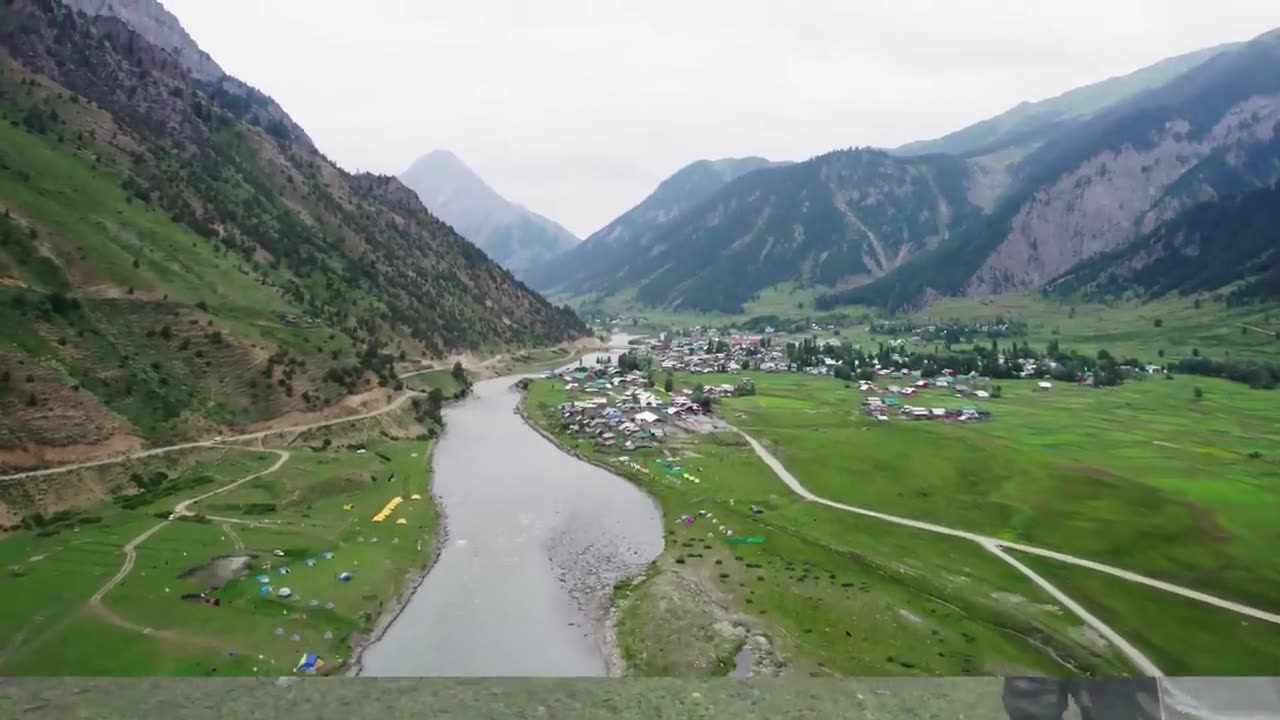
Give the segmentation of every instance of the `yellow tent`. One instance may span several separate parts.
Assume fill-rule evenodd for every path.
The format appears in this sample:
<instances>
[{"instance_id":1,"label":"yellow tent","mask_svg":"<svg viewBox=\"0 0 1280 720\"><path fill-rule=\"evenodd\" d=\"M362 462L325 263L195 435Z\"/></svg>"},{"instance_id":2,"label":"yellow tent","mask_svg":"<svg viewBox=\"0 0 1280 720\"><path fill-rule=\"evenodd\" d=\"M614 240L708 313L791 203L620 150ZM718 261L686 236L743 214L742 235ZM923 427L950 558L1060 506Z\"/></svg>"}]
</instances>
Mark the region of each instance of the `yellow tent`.
<instances>
[{"instance_id":1,"label":"yellow tent","mask_svg":"<svg viewBox=\"0 0 1280 720\"><path fill-rule=\"evenodd\" d=\"M402 525L407 524L407 520L404 518L399 518L396 522L397 525Z\"/></svg>"}]
</instances>

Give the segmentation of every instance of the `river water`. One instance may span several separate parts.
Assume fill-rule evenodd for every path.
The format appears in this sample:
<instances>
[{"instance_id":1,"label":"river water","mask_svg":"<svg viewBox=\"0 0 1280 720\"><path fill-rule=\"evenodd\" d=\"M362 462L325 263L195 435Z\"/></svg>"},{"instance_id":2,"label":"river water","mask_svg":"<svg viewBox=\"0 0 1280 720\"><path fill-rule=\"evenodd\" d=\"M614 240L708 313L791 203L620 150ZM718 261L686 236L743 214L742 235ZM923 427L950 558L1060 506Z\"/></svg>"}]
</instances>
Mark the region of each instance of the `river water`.
<instances>
[{"instance_id":1,"label":"river water","mask_svg":"<svg viewBox=\"0 0 1280 720\"><path fill-rule=\"evenodd\" d=\"M521 396L512 377L477 382L472 397L446 410L446 430L434 452L433 490L445 510L448 539L435 566L381 639L364 652L362 674L368 676L603 676L607 671L599 624L613 583L638 572L663 550L661 514L653 501L628 481L566 454L526 425L515 409Z\"/></svg>"}]
</instances>

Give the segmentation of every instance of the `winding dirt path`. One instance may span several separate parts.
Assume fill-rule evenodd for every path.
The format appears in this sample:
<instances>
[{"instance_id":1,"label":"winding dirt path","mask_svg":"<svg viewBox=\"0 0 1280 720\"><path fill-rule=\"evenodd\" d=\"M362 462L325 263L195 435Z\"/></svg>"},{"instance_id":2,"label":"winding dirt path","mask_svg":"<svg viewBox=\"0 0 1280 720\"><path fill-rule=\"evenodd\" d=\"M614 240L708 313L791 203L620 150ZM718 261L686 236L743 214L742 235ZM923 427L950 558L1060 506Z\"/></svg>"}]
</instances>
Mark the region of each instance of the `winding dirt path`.
<instances>
[{"instance_id":1,"label":"winding dirt path","mask_svg":"<svg viewBox=\"0 0 1280 720\"><path fill-rule=\"evenodd\" d=\"M1005 551L1012 550L1044 557L1108 574L1272 623L1280 624L1280 615L1255 608L1119 568L1055 551L931 523L898 516L836 502L816 495L803 486L768 449L744 431L737 430L757 455L792 492L807 500L840 510L870 517L900 525L968 540L978 544L1012 566L1077 614L1087 623L1113 643L1146 675L1162 676L1157 666L1130 643L1052 584Z\"/></svg>"},{"instance_id":2,"label":"winding dirt path","mask_svg":"<svg viewBox=\"0 0 1280 720\"><path fill-rule=\"evenodd\" d=\"M219 446L224 444L263 439L270 436L291 433L298 433L321 428L371 419L399 409L412 398L425 394L408 390L399 395L384 407L369 412L321 421L236 435L225 436L139 451L118 456L39 470L27 471L1 476L0 481L52 475L71 471L103 466L184 450ZM411 373L401 377L408 377L417 373Z\"/></svg>"},{"instance_id":3,"label":"winding dirt path","mask_svg":"<svg viewBox=\"0 0 1280 720\"><path fill-rule=\"evenodd\" d=\"M287 451L271 449L278 457L275 463L265 470L255 472L214 490L178 503L169 518L158 523L130 540L123 548L124 561L119 571L92 595L87 604L88 608L106 621L123 628L144 633L208 645L216 642L167 631L153 631L123 618L102 603L103 598L127 578L136 563L137 547L180 516L187 516L195 514L189 511L190 506L205 499L228 491L245 483L276 471L290 459L291 453ZM228 525L223 527L233 535L235 545L242 550L244 545ZM255 451L251 448L231 448Z\"/></svg>"}]
</instances>

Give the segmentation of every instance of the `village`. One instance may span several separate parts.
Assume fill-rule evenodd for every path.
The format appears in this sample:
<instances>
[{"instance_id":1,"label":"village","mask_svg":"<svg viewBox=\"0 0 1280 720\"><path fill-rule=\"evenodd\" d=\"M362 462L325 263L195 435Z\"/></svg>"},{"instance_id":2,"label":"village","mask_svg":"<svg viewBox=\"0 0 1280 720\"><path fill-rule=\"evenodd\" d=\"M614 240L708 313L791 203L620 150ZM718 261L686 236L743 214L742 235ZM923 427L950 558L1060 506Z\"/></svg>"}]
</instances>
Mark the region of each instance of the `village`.
<instances>
[{"instance_id":1,"label":"village","mask_svg":"<svg viewBox=\"0 0 1280 720\"><path fill-rule=\"evenodd\" d=\"M633 349L616 364L604 356L592 367L582 364L553 375L563 381L567 392L591 397L565 402L559 409L562 429L578 437L592 440L598 449L634 450L658 446L674 434L714 432L729 427L715 416L714 403L723 398L756 394L753 380L744 373L755 372L839 376L846 367L834 352L817 355L810 364L795 361L786 348L774 348L770 336L731 334L723 338L714 330L695 332L670 336L666 333L632 342ZM975 372L962 373L946 368L931 376L906 367L906 358L894 351L887 367L876 361L859 379L847 378L850 388L855 381L863 397L860 412L880 423L896 418L913 421L978 422L990 420L994 414L976 403L998 399L1001 390ZM735 382L676 389L670 379L676 373L702 375L743 373ZM1041 379L1036 386L1045 393L1051 390L1054 383ZM1035 377L1035 363L1023 369L1028 377ZM836 348L829 342L821 347Z\"/></svg>"}]
</instances>

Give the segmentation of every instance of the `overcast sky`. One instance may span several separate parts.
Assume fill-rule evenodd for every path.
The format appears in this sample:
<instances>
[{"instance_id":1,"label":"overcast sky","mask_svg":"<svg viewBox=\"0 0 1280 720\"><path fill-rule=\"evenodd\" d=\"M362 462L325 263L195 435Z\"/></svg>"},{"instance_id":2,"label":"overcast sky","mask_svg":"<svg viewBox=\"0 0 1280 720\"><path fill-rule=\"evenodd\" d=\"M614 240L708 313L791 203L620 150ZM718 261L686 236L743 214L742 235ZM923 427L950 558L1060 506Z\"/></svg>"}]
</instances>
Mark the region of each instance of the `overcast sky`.
<instances>
[{"instance_id":1,"label":"overcast sky","mask_svg":"<svg viewBox=\"0 0 1280 720\"><path fill-rule=\"evenodd\" d=\"M503 195L550 217L584 237L639 201L670 173L698 158L760 155L775 159L803 159L841 146L890 146L939 136L1028 100L1041 99L1190 50L1252 37L1280 25L1280 1L1257 0L736 0L161 0L226 71L274 96L326 153L347 169L399 174L418 156L438 147L452 149Z\"/></svg>"}]
</instances>

